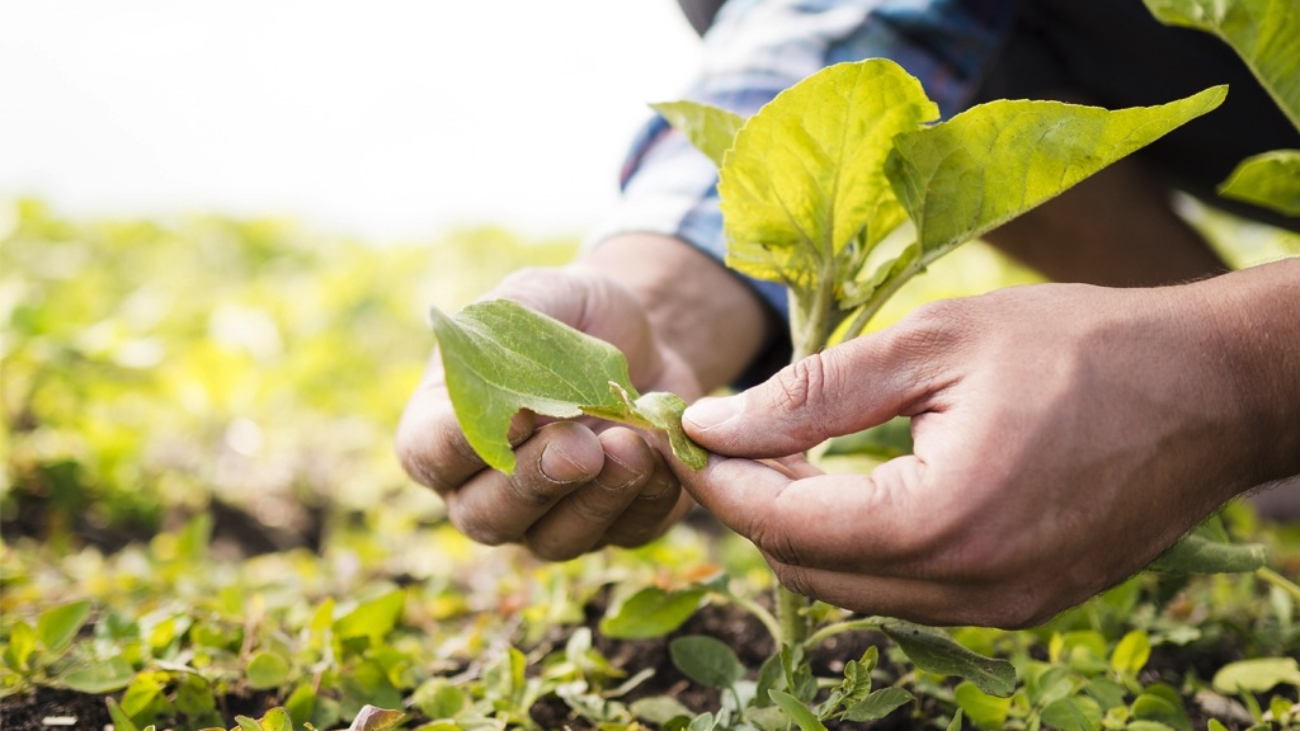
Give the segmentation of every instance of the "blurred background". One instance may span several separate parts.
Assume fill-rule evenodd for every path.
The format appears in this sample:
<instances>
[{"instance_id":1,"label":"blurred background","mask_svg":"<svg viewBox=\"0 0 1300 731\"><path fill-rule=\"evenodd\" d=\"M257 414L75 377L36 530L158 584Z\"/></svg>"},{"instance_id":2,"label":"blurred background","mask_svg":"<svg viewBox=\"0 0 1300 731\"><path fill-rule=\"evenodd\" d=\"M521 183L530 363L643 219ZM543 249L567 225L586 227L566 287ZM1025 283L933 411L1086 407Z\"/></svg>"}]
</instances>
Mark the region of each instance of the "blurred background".
<instances>
[{"instance_id":1,"label":"blurred background","mask_svg":"<svg viewBox=\"0 0 1300 731\"><path fill-rule=\"evenodd\" d=\"M304 2L126 0L112 3L73 0L55 3L5 3L0 12L0 195L38 195L68 214L156 215L195 210L242 215L281 215L301 218L324 230L381 239L426 237L448 226L489 222L532 234L580 234L614 198L619 162L650 102L675 98L689 79L698 55L698 41L673 0L527 2Z\"/></svg>"}]
</instances>

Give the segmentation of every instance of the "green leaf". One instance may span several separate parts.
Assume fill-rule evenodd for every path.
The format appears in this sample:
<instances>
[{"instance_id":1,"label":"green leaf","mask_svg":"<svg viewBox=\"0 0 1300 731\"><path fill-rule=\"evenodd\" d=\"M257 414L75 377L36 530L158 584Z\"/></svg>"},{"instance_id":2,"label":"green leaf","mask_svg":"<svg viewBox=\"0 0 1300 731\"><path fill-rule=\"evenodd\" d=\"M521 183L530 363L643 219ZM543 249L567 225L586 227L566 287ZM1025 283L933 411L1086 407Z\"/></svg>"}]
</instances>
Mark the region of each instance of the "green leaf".
<instances>
[{"instance_id":1,"label":"green leaf","mask_svg":"<svg viewBox=\"0 0 1300 731\"><path fill-rule=\"evenodd\" d=\"M104 694L125 688L134 678L135 672L130 663L119 655L105 660L64 673L60 678L64 685L73 690L90 694Z\"/></svg>"},{"instance_id":2,"label":"green leaf","mask_svg":"<svg viewBox=\"0 0 1300 731\"><path fill-rule=\"evenodd\" d=\"M1289 216L1300 216L1300 150L1276 150L1251 157L1241 162L1219 189L1219 193L1224 196L1270 208Z\"/></svg>"},{"instance_id":3,"label":"green leaf","mask_svg":"<svg viewBox=\"0 0 1300 731\"><path fill-rule=\"evenodd\" d=\"M510 421L520 410L527 409L542 415L565 419L585 415L667 432L675 457L697 469L705 464L708 454L686 437L679 420L685 402L670 394L639 396L631 384L625 356L616 347L512 301L498 299L472 304L451 318L433 307L431 317L444 368L447 387L456 417L471 446L488 465L511 474L516 462L508 437Z\"/></svg>"},{"instance_id":4,"label":"green leaf","mask_svg":"<svg viewBox=\"0 0 1300 731\"><path fill-rule=\"evenodd\" d=\"M263 731L293 731L293 722L288 712L282 707L278 707L270 710L259 720Z\"/></svg>"},{"instance_id":5,"label":"green leaf","mask_svg":"<svg viewBox=\"0 0 1300 731\"><path fill-rule=\"evenodd\" d=\"M1209 528L1201 526L1190 532L1159 556L1148 566L1148 570L1180 574L1199 574L1252 572L1264 566L1267 559L1267 549L1261 544L1230 544L1218 540Z\"/></svg>"},{"instance_id":6,"label":"green leaf","mask_svg":"<svg viewBox=\"0 0 1300 731\"><path fill-rule=\"evenodd\" d=\"M435 677L424 682L415 692L412 697L412 703L428 718L433 720L452 719L469 704L469 699L464 692L445 678Z\"/></svg>"},{"instance_id":7,"label":"green leaf","mask_svg":"<svg viewBox=\"0 0 1300 731\"><path fill-rule=\"evenodd\" d=\"M784 691L772 690L770 694L771 699L788 715L802 731L827 731L825 726L804 703L794 696Z\"/></svg>"},{"instance_id":8,"label":"green leaf","mask_svg":"<svg viewBox=\"0 0 1300 731\"><path fill-rule=\"evenodd\" d=\"M1099 706L1093 699L1083 696L1076 696L1057 700L1043 709L1041 716L1043 721L1047 726L1064 731L1096 731L1100 726L1103 714Z\"/></svg>"},{"instance_id":9,"label":"green leaf","mask_svg":"<svg viewBox=\"0 0 1300 731\"><path fill-rule=\"evenodd\" d=\"M214 710L216 706L216 699L207 680L200 676L190 673L183 673L178 682L175 697L176 708L182 713L191 716L198 716Z\"/></svg>"},{"instance_id":10,"label":"green leaf","mask_svg":"<svg viewBox=\"0 0 1300 731\"><path fill-rule=\"evenodd\" d=\"M876 720L884 717L913 699L912 694L901 688L889 687L872 692L859 702L845 711L843 719L854 722L864 722Z\"/></svg>"},{"instance_id":11,"label":"green leaf","mask_svg":"<svg viewBox=\"0 0 1300 731\"><path fill-rule=\"evenodd\" d=\"M682 425L682 415L687 406L686 402L675 394L664 392L651 392L637 399L634 405L634 411L656 429L664 432L668 437L671 450L675 457L692 469L698 471L706 466L709 453L687 436Z\"/></svg>"},{"instance_id":12,"label":"green leaf","mask_svg":"<svg viewBox=\"0 0 1300 731\"><path fill-rule=\"evenodd\" d=\"M301 724L311 720L314 713L317 700L317 694L311 683L302 683L292 692L285 702L285 708L295 723Z\"/></svg>"},{"instance_id":13,"label":"green leaf","mask_svg":"<svg viewBox=\"0 0 1300 731\"><path fill-rule=\"evenodd\" d=\"M1192 724L1176 694L1173 699L1152 693L1143 693L1136 698L1132 705L1132 717L1137 720L1154 721L1171 727L1179 731L1192 731Z\"/></svg>"},{"instance_id":14,"label":"green leaf","mask_svg":"<svg viewBox=\"0 0 1300 731\"><path fill-rule=\"evenodd\" d=\"M732 649L717 639L706 636L689 636L677 638L669 644L670 655L675 666L690 679L705 686L721 688L728 688L744 676L745 669Z\"/></svg>"},{"instance_id":15,"label":"green leaf","mask_svg":"<svg viewBox=\"0 0 1300 731\"><path fill-rule=\"evenodd\" d=\"M677 699L670 696L653 696L633 701L628 708L636 717L661 726L678 717L690 717L695 714Z\"/></svg>"},{"instance_id":16,"label":"green leaf","mask_svg":"<svg viewBox=\"0 0 1300 731\"><path fill-rule=\"evenodd\" d=\"M334 622L334 633L340 638L369 637L375 645L394 629L403 612L405 593L401 590L396 590L371 601L363 603Z\"/></svg>"},{"instance_id":17,"label":"green leaf","mask_svg":"<svg viewBox=\"0 0 1300 731\"><path fill-rule=\"evenodd\" d=\"M973 723L983 729L995 730L1003 728L1011 706L1011 699L995 697L985 693L968 680L957 686L954 693L958 706Z\"/></svg>"},{"instance_id":18,"label":"green leaf","mask_svg":"<svg viewBox=\"0 0 1300 731\"><path fill-rule=\"evenodd\" d=\"M963 715L963 711L959 708L952 719L947 728L947 731L961 731L962 727Z\"/></svg>"},{"instance_id":19,"label":"green leaf","mask_svg":"<svg viewBox=\"0 0 1300 731\"><path fill-rule=\"evenodd\" d=\"M620 351L608 343L575 330L554 319L505 299L473 303L452 318L432 307L431 317L446 375L447 388L459 423L472 447L490 466L512 474L516 461L507 436L511 420L522 408L551 417L569 418L595 412L617 415L627 413L626 403L610 386L615 383L631 398L638 396L630 381L626 359Z\"/></svg>"},{"instance_id":20,"label":"green leaf","mask_svg":"<svg viewBox=\"0 0 1300 731\"><path fill-rule=\"evenodd\" d=\"M955 675L971 681L983 692L1000 697L1010 696L1015 687L1015 669L1007 660L985 657L971 651L955 642L946 634L938 630L896 620L892 620L881 625L881 630L898 644L900 648L917 667L925 671L942 675Z\"/></svg>"},{"instance_id":21,"label":"green leaf","mask_svg":"<svg viewBox=\"0 0 1300 731\"><path fill-rule=\"evenodd\" d=\"M899 134L887 164L888 176L901 203L917 227L923 264L1060 194L1096 172L1223 103L1227 87L1216 87L1165 105L1114 110L1049 101L1001 100L979 105L948 120L924 129Z\"/></svg>"},{"instance_id":22,"label":"green leaf","mask_svg":"<svg viewBox=\"0 0 1300 731\"><path fill-rule=\"evenodd\" d=\"M1146 664L1151 654L1151 646L1149 638L1144 631L1135 629L1127 633L1117 645L1111 656L1111 667L1122 676L1136 676Z\"/></svg>"},{"instance_id":23,"label":"green leaf","mask_svg":"<svg viewBox=\"0 0 1300 731\"><path fill-rule=\"evenodd\" d=\"M366 705L360 711L349 727L348 731L386 731L397 726L406 715L400 711L384 709L370 705Z\"/></svg>"},{"instance_id":24,"label":"green leaf","mask_svg":"<svg viewBox=\"0 0 1300 731\"><path fill-rule=\"evenodd\" d=\"M286 658L279 653L271 651L260 651L253 654L246 666L245 671L247 681L250 687L256 690L266 690L278 688L287 681L291 670L290 664Z\"/></svg>"},{"instance_id":25,"label":"green leaf","mask_svg":"<svg viewBox=\"0 0 1300 731\"><path fill-rule=\"evenodd\" d=\"M618 639L644 639L662 636L676 629L694 613L706 592L700 588L689 588L669 592L655 586L649 586L637 592L624 601L613 614L606 615L601 622L600 631L608 637Z\"/></svg>"},{"instance_id":26,"label":"green leaf","mask_svg":"<svg viewBox=\"0 0 1300 731\"><path fill-rule=\"evenodd\" d=\"M8 644L4 652L4 659L7 666L15 671L22 672L28 670L28 662L36 647L36 633L29 624L18 620L11 629L8 640Z\"/></svg>"},{"instance_id":27,"label":"green leaf","mask_svg":"<svg viewBox=\"0 0 1300 731\"><path fill-rule=\"evenodd\" d=\"M57 656L67 649L89 616L91 606L89 601L80 601L55 607L42 613L38 619L36 633L40 642L49 653Z\"/></svg>"},{"instance_id":28,"label":"green leaf","mask_svg":"<svg viewBox=\"0 0 1300 731\"><path fill-rule=\"evenodd\" d=\"M1145 0L1150 11L1163 23L1202 30L1216 35L1229 44L1240 56L1296 127L1300 130L1300 7L1292 0Z\"/></svg>"},{"instance_id":29,"label":"green leaf","mask_svg":"<svg viewBox=\"0 0 1300 731\"><path fill-rule=\"evenodd\" d=\"M239 728L243 731L265 731L262 727L259 721L250 717L242 715L236 715L235 720Z\"/></svg>"},{"instance_id":30,"label":"green leaf","mask_svg":"<svg viewBox=\"0 0 1300 731\"><path fill-rule=\"evenodd\" d=\"M138 731L138 728L127 714L122 710L118 704L112 697L106 699L110 717L113 721L114 731Z\"/></svg>"},{"instance_id":31,"label":"green leaf","mask_svg":"<svg viewBox=\"0 0 1300 731\"><path fill-rule=\"evenodd\" d=\"M730 149L738 131L745 122L744 118L732 112L703 103L688 101L677 101L650 105L675 128L684 134L692 144L707 156L720 168L726 152Z\"/></svg>"},{"instance_id":32,"label":"green leaf","mask_svg":"<svg viewBox=\"0 0 1300 731\"><path fill-rule=\"evenodd\" d=\"M937 117L937 107L927 98L918 81L890 60L873 59L830 66L779 94L741 127L720 173L719 191L728 242L727 265L750 276L808 289L817 281L829 284L850 279L856 272L827 277L824 272L851 243L866 252L906 219L883 173L883 164L891 148L890 140L898 133Z\"/></svg>"},{"instance_id":33,"label":"green leaf","mask_svg":"<svg viewBox=\"0 0 1300 731\"><path fill-rule=\"evenodd\" d=\"M1263 692L1283 683L1300 686L1300 667L1295 658L1286 657L1250 659L1231 663L1221 668L1215 675L1212 682L1214 689L1220 693L1231 694L1242 692Z\"/></svg>"}]
</instances>

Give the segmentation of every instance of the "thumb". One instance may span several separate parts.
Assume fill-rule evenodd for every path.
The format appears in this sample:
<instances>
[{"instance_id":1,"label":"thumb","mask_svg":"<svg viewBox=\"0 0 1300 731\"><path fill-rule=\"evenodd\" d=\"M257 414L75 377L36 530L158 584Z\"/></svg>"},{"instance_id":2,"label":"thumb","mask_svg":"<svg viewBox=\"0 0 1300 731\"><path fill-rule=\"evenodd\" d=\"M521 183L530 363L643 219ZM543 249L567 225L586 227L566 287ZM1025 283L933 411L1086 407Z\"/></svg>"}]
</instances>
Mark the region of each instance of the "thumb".
<instances>
[{"instance_id":1,"label":"thumb","mask_svg":"<svg viewBox=\"0 0 1300 731\"><path fill-rule=\"evenodd\" d=\"M682 423L688 435L706 449L723 455L754 458L782 457L810 449L829 438L852 433L884 422L900 413L907 413L926 392L923 382L930 380L916 377L919 355L914 348L903 348L887 330L871 336L855 339L799 361L781 370L767 381L735 396L702 400L685 410Z\"/></svg>"}]
</instances>

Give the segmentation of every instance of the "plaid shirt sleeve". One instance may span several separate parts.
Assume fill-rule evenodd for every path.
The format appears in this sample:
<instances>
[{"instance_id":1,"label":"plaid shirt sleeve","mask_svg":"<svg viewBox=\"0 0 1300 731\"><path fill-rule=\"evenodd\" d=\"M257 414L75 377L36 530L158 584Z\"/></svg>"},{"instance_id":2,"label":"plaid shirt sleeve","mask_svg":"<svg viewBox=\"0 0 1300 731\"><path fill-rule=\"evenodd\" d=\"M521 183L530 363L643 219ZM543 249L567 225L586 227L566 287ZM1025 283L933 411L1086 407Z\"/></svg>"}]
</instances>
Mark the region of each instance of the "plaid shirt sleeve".
<instances>
[{"instance_id":1,"label":"plaid shirt sleeve","mask_svg":"<svg viewBox=\"0 0 1300 731\"><path fill-rule=\"evenodd\" d=\"M1010 28L1020 2L1013 0L728 0L704 38L703 71L684 96L750 116L782 90L833 63L876 57L890 58L918 77L945 117L967 106ZM641 129L621 172L622 200L588 239L591 246L615 233L652 232L678 237L721 261L726 249L716 187L717 175L713 164L658 116ZM780 284L747 280L782 317L788 314L785 290Z\"/></svg>"}]
</instances>

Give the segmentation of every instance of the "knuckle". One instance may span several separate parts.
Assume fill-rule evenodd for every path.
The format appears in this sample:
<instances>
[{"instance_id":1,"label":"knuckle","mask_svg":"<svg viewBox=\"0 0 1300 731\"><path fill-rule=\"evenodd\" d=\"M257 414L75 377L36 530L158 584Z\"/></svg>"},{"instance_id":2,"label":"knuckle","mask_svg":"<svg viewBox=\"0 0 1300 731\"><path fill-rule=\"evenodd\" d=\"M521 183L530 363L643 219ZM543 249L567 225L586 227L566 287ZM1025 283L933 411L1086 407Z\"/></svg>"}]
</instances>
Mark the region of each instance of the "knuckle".
<instances>
[{"instance_id":1,"label":"knuckle","mask_svg":"<svg viewBox=\"0 0 1300 731\"><path fill-rule=\"evenodd\" d=\"M605 524L611 521L617 514L617 507L598 496L593 494L593 489L580 489L569 498L569 508L587 523L594 524ZM603 489L593 483L592 487Z\"/></svg>"},{"instance_id":2,"label":"knuckle","mask_svg":"<svg viewBox=\"0 0 1300 731\"><path fill-rule=\"evenodd\" d=\"M405 472L415 481L420 484L433 489L440 494L446 493L454 487L445 480L438 468L436 461L429 452L420 445L415 444L413 439L399 436L396 448L398 459Z\"/></svg>"},{"instance_id":3,"label":"knuckle","mask_svg":"<svg viewBox=\"0 0 1300 731\"><path fill-rule=\"evenodd\" d=\"M773 571L781 585L792 592L806 597L817 598L813 581L809 571L802 567L785 564L771 564Z\"/></svg>"},{"instance_id":4,"label":"knuckle","mask_svg":"<svg viewBox=\"0 0 1300 731\"><path fill-rule=\"evenodd\" d=\"M527 474L522 470L518 470L507 480L506 484L512 498L519 503L530 508L544 508L550 506L560 496L554 488L561 487L569 490L573 485L559 485L543 478Z\"/></svg>"},{"instance_id":5,"label":"knuckle","mask_svg":"<svg viewBox=\"0 0 1300 731\"><path fill-rule=\"evenodd\" d=\"M797 413L807 406L823 399L827 392L828 368L823 354L819 353L804 358L782 369L773 379L777 390L775 397L780 408L790 412Z\"/></svg>"},{"instance_id":6,"label":"knuckle","mask_svg":"<svg viewBox=\"0 0 1300 731\"><path fill-rule=\"evenodd\" d=\"M518 539L518 535L507 530L469 508L453 506L448 513L449 518L459 531L475 542L488 546L498 546L513 542Z\"/></svg>"}]
</instances>

